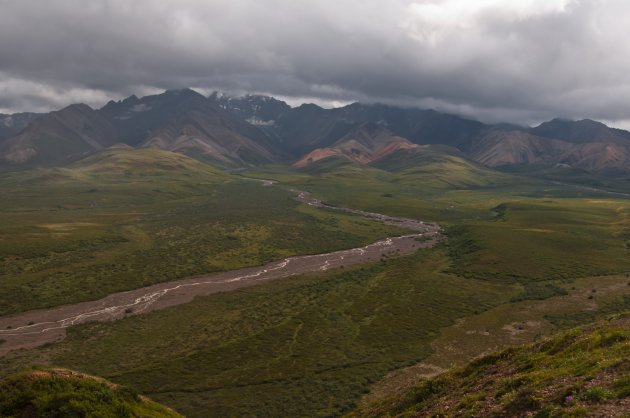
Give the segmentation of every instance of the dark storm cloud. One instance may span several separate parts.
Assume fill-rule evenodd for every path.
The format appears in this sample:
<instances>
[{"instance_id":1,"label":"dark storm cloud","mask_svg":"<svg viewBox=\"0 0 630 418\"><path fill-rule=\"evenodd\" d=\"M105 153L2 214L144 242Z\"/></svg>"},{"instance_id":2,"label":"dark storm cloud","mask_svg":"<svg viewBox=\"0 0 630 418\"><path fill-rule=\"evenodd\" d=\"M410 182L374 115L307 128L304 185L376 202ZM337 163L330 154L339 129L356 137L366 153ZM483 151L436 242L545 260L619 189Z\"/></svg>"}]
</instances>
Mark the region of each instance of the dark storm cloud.
<instances>
[{"instance_id":1,"label":"dark storm cloud","mask_svg":"<svg viewBox=\"0 0 630 418\"><path fill-rule=\"evenodd\" d=\"M95 0L5 0L0 3L0 110L52 109L80 100L97 106L112 98L183 86L239 92L262 92L292 98L306 98L323 102L362 100L425 106L463 113L489 120L530 121L554 116L603 118L611 121L630 119L626 104L630 98L630 45L626 41L626 18L630 12L630 4L622 0L415 0L301 0L210 0L203 1Z\"/></svg>"}]
</instances>

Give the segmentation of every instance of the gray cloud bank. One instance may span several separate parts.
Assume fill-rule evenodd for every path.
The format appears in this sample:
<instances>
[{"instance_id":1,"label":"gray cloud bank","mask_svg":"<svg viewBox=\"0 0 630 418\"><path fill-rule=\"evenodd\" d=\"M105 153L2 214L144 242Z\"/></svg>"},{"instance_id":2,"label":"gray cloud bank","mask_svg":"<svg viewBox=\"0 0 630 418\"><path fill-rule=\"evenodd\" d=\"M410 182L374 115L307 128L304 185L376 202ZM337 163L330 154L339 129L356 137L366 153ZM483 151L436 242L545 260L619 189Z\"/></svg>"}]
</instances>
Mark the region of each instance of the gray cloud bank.
<instances>
[{"instance_id":1,"label":"gray cloud bank","mask_svg":"<svg viewBox=\"0 0 630 418\"><path fill-rule=\"evenodd\" d=\"M526 123L556 116L577 118L590 117L625 124L630 118L630 46L627 27L630 2L622 0L264 0L0 0L0 111L49 110L79 101L101 106L108 99L153 92L164 89L188 86L206 91L265 93L293 99L330 103L354 101L390 103L419 106L460 113L490 121L505 120Z\"/></svg>"}]
</instances>

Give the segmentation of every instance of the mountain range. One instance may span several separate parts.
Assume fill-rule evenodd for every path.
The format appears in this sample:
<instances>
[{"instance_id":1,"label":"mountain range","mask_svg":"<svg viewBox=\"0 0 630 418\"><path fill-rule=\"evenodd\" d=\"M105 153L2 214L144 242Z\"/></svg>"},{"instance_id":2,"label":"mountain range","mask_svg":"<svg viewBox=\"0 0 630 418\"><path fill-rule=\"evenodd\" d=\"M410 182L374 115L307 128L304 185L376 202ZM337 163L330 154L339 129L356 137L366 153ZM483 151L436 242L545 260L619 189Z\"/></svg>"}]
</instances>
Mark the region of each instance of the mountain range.
<instances>
[{"instance_id":1,"label":"mountain range","mask_svg":"<svg viewBox=\"0 0 630 418\"><path fill-rule=\"evenodd\" d=\"M190 89L180 89L140 98L132 96L120 101L111 101L99 110L83 104L76 104L47 114L25 113L0 116L0 164L3 168L58 164L74 160L110 147L154 148L183 153L201 160L227 167L239 167L270 163L289 163L300 168L331 158L362 164L372 164L392 154L413 156L425 152L440 152L461 157L488 167L530 166L580 169L593 172L627 173L630 169L630 132L609 127L602 123L588 119L576 121L556 119L531 127L502 124L491 125L459 116L435 111L375 104L354 103L340 108L326 109L310 103L292 107L280 100L271 97L254 95L231 97L215 93L206 97Z\"/></svg>"}]
</instances>

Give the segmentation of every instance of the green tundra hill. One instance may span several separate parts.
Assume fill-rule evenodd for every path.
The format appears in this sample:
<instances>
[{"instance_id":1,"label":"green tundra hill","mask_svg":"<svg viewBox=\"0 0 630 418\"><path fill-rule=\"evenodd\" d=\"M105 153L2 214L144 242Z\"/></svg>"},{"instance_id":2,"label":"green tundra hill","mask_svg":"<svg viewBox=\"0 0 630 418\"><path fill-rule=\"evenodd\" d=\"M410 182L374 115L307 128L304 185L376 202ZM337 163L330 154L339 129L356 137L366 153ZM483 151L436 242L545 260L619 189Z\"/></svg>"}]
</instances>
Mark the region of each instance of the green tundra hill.
<instances>
[{"instance_id":1,"label":"green tundra hill","mask_svg":"<svg viewBox=\"0 0 630 418\"><path fill-rule=\"evenodd\" d=\"M412 389L366 404L351 413L346 417L511 417L533 416L538 417L627 416L630 412L630 314L622 314L608 320L566 331L535 343L511 347L499 352L478 358L466 365L428 379L420 380Z\"/></svg>"},{"instance_id":2,"label":"green tundra hill","mask_svg":"<svg viewBox=\"0 0 630 418\"><path fill-rule=\"evenodd\" d=\"M0 381L0 416L9 418L42 417L70 418L79 417L108 418L176 418L182 416L171 409L152 401L129 388L113 384L104 379L62 368L34 368L14 374Z\"/></svg>"}]
</instances>

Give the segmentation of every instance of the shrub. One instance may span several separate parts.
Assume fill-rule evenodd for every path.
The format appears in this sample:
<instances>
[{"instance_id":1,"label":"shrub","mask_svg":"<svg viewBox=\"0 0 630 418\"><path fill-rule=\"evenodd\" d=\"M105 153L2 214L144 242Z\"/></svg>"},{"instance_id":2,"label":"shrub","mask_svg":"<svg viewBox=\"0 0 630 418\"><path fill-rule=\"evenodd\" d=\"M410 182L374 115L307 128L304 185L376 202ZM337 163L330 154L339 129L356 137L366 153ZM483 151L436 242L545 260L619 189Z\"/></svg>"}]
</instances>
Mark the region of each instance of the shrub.
<instances>
[{"instance_id":1,"label":"shrub","mask_svg":"<svg viewBox=\"0 0 630 418\"><path fill-rule=\"evenodd\" d=\"M542 300L557 296L563 296L569 294L566 290L551 283L541 283L529 281L525 283L523 292L518 295L513 297L509 302L517 302L527 300Z\"/></svg>"},{"instance_id":2,"label":"shrub","mask_svg":"<svg viewBox=\"0 0 630 418\"><path fill-rule=\"evenodd\" d=\"M601 347L609 347L618 343L628 340L629 336L627 332L623 330L614 330L609 332L602 334L600 338L599 345Z\"/></svg>"},{"instance_id":3,"label":"shrub","mask_svg":"<svg viewBox=\"0 0 630 418\"><path fill-rule=\"evenodd\" d=\"M613 387L614 387L616 394L617 397L622 398L630 396L630 374L627 374L627 375L623 377L615 382Z\"/></svg>"},{"instance_id":4,"label":"shrub","mask_svg":"<svg viewBox=\"0 0 630 418\"><path fill-rule=\"evenodd\" d=\"M507 404L505 409L509 412L514 414L527 411L535 410L541 407L541 400L535 396L534 392L529 388L524 388L519 391L511 402Z\"/></svg>"},{"instance_id":5,"label":"shrub","mask_svg":"<svg viewBox=\"0 0 630 418\"><path fill-rule=\"evenodd\" d=\"M584 392L584 399L593 402L600 402L604 400L613 398L616 396L613 392L599 386L593 386L589 388Z\"/></svg>"}]
</instances>

